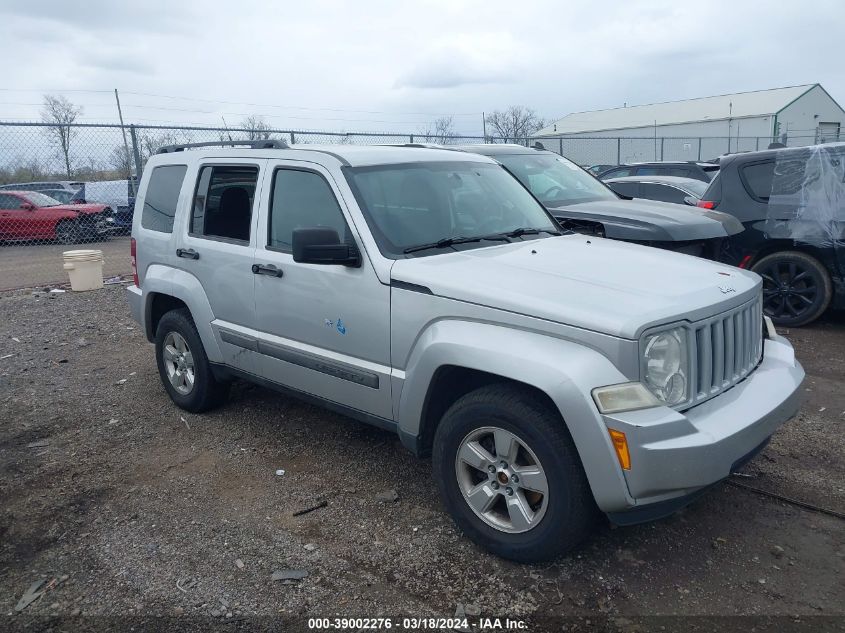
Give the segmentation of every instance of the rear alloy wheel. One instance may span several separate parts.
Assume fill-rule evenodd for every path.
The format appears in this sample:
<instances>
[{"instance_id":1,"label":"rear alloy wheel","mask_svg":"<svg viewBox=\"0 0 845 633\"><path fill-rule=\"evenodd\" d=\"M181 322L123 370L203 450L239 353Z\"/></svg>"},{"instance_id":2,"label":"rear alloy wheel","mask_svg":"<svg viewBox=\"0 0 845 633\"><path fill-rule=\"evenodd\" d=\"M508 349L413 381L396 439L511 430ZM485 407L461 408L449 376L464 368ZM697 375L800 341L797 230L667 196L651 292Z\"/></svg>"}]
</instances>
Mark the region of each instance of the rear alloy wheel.
<instances>
[{"instance_id":1,"label":"rear alloy wheel","mask_svg":"<svg viewBox=\"0 0 845 633\"><path fill-rule=\"evenodd\" d=\"M155 338L157 363L162 383L175 404L184 409L196 413L206 411L223 403L228 396L229 384L216 379L211 365L205 353L199 334L188 310L184 309L175 309L164 314L158 324Z\"/></svg>"},{"instance_id":2,"label":"rear alloy wheel","mask_svg":"<svg viewBox=\"0 0 845 633\"><path fill-rule=\"evenodd\" d=\"M763 311L778 325L797 327L810 323L816 319L826 310L832 298L832 284L829 274L818 260L804 253L796 251L786 251L768 255L755 264L751 269L763 277Z\"/></svg>"},{"instance_id":3,"label":"rear alloy wheel","mask_svg":"<svg viewBox=\"0 0 845 633\"><path fill-rule=\"evenodd\" d=\"M78 220L63 220L57 224L55 231L56 239L63 244L75 244L82 240L82 231Z\"/></svg>"}]
</instances>

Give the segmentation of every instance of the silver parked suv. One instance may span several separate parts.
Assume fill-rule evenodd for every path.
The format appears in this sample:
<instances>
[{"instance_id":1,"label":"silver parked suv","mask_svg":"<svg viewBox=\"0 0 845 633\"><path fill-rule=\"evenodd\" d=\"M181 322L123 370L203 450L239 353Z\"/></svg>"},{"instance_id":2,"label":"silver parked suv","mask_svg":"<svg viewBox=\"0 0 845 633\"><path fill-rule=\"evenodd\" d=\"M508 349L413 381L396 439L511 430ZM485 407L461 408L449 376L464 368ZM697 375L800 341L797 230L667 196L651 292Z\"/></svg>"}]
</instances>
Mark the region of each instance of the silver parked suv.
<instances>
[{"instance_id":1,"label":"silver parked suv","mask_svg":"<svg viewBox=\"0 0 845 633\"><path fill-rule=\"evenodd\" d=\"M804 373L789 344L761 314L761 279L753 273L685 255L562 231L540 203L500 165L481 155L420 147L290 146L264 140L242 148L168 147L149 160L140 185L132 235L135 283L127 289L132 312L154 346L163 385L177 406L199 413L225 400L228 382L237 376L279 389L397 433L409 450L433 457L433 474L445 505L463 533L499 555L522 561L542 561L570 549L588 533L599 510L621 525L669 515L753 456L798 408L797 395Z\"/></svg>"}]
</instances>

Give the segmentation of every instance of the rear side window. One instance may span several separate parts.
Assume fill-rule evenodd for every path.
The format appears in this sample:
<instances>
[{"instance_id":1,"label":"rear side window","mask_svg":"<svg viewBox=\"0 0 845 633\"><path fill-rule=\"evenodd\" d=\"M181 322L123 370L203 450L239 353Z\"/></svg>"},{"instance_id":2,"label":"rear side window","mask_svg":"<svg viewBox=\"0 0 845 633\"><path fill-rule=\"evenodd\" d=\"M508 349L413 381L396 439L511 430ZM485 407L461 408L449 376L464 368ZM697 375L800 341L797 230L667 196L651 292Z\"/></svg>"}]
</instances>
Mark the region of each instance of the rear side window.
<instances>
[{"instance_id":1,"label":"rear side window","mask_svg":"<svg viewBox=\"0 0 845 633\"><path fill-rule=\"evenodd\" d=\"M740 171L741 178L748 192L754 199L764 202L768 202L772 189L774 166L773 160L767 162L751 164L742 167Z\"/></svg>"},{"instance_id":2,"label":"rear side window","mask_svg":"<svg viewBox=\"0 0 845 633\"><path fill-rule=\"evenodd\" d=\"M176 209L181 188L187 168L185 165L168 165L154 168L145 194L141 225L145 229L168 233L172 233Z\"/></svg>"},{"instance_id":3,"label":"rear side window","mask_svg":"<svg viewBox=\"0 0 845 633\"><path fill-rule=\"evenodd\" d=\"M647 183L641 185L642 196L652 200L683 204L686 194L679 190L672 187L661 184Z\"/></svg>"},{"instance_id":4,"label":"rear side window","mask_svg":"<svg viewBox=\"0 0 845 633\"><path fill-rule=\"evenodd\" d=\"M190 235L243 242L249 242L250 236L252 209L259 169L255 166L203 166L200 171L192 209Z\"/></svg>"},{"instance_id":5,"label":"rear side window","mask_svg":"<svg viewBox=\"0 0 845 633\"><path fill-rule=\"evenodd\" d=\"M293 229L300 228L325 227L335 229L343 242L351 239L344 217L333 192L324 178L315 172L291 169L279 169L274 174L269 225L268 247L287 252L291 251Z\"/></svg>"},{"instance_id":6,"label":"rear side window","mask_svg":"<svg viewBox=\"0 0 845 633\"><path fill-rule=\"evenodd\" d=\"M601 174L602 179L618 178L632 175L634 170L633 168L626 168L628 167L611 170Z\"/></svg>"}]
</instances>

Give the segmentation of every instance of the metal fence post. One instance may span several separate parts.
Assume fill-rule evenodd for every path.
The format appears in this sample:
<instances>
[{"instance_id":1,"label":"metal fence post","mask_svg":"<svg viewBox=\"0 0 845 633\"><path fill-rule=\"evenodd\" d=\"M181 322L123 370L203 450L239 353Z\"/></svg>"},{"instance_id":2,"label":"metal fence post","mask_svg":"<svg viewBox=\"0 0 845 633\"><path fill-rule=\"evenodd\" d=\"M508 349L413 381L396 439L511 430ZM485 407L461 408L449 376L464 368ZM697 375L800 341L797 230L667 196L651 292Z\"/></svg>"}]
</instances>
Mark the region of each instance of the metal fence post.
<instances>
[{"instance_id":1,"label":"metal fence post","mask_svg":"<svg viewBox=\"0 0 845 633\"><path fill-rule=\"evenodd\" d=\"M617 137L617 159L616 164L619 165L621 164L621 137Z\"/></svg>"},{"instance_id":2,"label":"metal fence post","mask_svg":"<svg viewBox=\"0 0 845 633\"><path fill-rule=\"evenodd\" d=\"M410 142L412 145L414 142L414 136L412 133L410 136L409 134Z\"/></svg>"},{"instance_id":3,"label":"metal fence post","mask_svg":"<svg viewBox=\"0 0 845 633\"><path fill-rule=\"evenodd\" d=\"M133 149L133 153L135 165L135 173L136 185L139 185L141 179L143 166L141 162L139 146L137 138L136 129L134 125L131 123L129 127L130 131L130 135Z\"/></svg>"},{"instance_id":4,"label":"metal fence post","mask_svg":"<svg viewBox=\"0 0 845 633\"><path fill-rule=\"evenodd\" d=\"M290 140L291 145L295 144L295 135L293 131L289 132Z\"/></svg>"},{"instance_id":5,"label":"metal fence post","mask_svg":"<svg viewBox=\"0 0 845 633\"><path fill-rule=\"evenodd\" d=\"M699 137L698 140L698 159L697 159L700 163L701 159L701 153L702 141L702 137Z\"/></svg>"},{"instance_id":6,"label":"metal fence post","mask_svg":"<svg viewBox=\"0 0 845 633\"><path fill-rule=\"evenodd\" d=\"M560 137L559 140L559 153L562 157L563 155L563 148L562 137Z\"/></svg>"},{"instance_id":7,"label":"metal fence post","mask_svg":"<svg viewBox=\"0 0 845 633\"><path fill-rule=\"evenodd\" d=\"M663 161L664 159L664 145L665 137L661 137L660 150L660 160Z\"/></svg>"}]
</instances>

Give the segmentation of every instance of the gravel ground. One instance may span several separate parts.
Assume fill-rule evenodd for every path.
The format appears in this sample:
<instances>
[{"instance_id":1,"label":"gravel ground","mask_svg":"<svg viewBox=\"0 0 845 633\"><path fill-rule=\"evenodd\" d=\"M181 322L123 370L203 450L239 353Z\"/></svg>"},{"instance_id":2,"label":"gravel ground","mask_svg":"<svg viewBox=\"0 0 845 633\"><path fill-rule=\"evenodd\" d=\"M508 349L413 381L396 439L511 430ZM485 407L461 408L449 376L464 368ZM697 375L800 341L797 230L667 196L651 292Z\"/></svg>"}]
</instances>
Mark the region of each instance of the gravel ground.
<instances>
[{"instance_id":1,"label":"gravel ground","mask_svg":"<svg viewBox=\"0 0 845 633\"><path fill-rule=\"evenodd\" d=\"M766 622L783 630L841 630L845 626L844 521L728 485L720 485L688 509L653 524L614 529L602 523L581 550L550 564L531 566L514 564L488 555L459 534L439 503L428 461L415 459L392 435L257 387L237 383L230 404L212 413L195 416L176 409L159 383L152 348L129 317L121 286L90 293L41 294L24 291L0 294L0 607L5 627L64 630L136 626L178 630L190 627L273 628L280 618L304 628L306 616L453 616L459 603L471 614L525 619L530 630L583 630L598 626L614 630L676 630L679 623L749 630L749 622ZM790 334L808 373L805 404L799 417L782 429L737 481L845 513L845 438L845 328L840 315ZM43 577L57 584L18 614L14 608L28 587ZM655 621L639 617L652 616L775 616L774 621L734 618ZM287 583L270 579L274 570L307 570L307 578ZM322 501L327 505L298 517L292 513ZM379 494L395 489L396 501L380 501Z\"/></svg>"}]
</instances>

